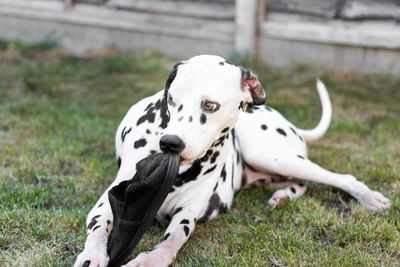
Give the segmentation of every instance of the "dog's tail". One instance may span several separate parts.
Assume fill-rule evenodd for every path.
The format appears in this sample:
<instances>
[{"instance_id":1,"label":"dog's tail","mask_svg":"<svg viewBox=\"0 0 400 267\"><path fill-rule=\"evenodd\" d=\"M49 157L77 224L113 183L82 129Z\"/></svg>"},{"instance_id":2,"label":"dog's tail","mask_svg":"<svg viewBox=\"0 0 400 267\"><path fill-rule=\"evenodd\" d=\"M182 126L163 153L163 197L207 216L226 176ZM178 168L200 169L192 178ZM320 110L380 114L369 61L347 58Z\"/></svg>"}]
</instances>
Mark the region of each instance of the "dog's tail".
<instances>
[{"instance_id":1,"label":"dog's tail","mask_svg":"<svg viewBox=\"0 0 400 267\"><path fill-rule=\"evenodd\" d=\"M323 82L319 79L317 79L316 86L317 84L317 89L319 94L322 107L322 115L320 121L317 126L313 129L309 130L305 130L299 129L299 134L307 141L317 140L318 139L324 135L328 128L330 124L332 117L332 106L329 95L328 94L327 89Z\"/></svg>"}]
</instances>

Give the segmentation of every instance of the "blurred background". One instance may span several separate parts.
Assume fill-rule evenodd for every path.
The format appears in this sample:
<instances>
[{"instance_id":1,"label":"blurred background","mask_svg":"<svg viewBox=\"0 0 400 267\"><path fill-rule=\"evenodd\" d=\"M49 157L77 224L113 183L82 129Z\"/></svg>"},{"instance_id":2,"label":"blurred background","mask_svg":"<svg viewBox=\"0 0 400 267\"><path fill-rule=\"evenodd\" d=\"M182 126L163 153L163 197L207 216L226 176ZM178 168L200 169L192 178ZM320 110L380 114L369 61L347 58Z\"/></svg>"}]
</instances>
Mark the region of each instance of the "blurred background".
<instances>
[{"instance_id":1,"label":"blurred background","mask_svg":"<svg viewBox=\"0 0 400 267\"><path fill-rule=\"evenodd\" d=\"M246 0L183 0L0 0L0 38L10 40L20 40L24 42L54 42L77 54L112 47L124 52L131 52L150 48L176 57L186 57L201 53L216 54L226 57L234 55L249 55L270 65L281 67L296 64L308 64L327 67L331 69L346 71L352 70L379 73L400 74L400 0Z\"/></svg>"}]
</instances>

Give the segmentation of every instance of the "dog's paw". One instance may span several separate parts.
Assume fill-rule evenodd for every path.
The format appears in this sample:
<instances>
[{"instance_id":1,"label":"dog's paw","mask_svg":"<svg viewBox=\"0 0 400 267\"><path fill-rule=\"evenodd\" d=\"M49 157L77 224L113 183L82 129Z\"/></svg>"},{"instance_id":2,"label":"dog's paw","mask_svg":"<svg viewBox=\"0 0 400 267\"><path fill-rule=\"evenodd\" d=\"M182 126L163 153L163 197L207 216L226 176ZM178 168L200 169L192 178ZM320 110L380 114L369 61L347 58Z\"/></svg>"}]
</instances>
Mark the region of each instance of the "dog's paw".
<instances>
[{"instance_id":1,"label":"dog's paw","mask_svg":"<svg viewBox=\"0 0 400 267\"><path fill-rule=\"evenodd\" d=\"M172 262L172 258L167 255L169 253L159 253L156 248L156 250L149 252L140 253L136 258L126 264L121 266L122 267L165 267L169 266Z\"/></svg>"},{"instance_id":2,"label":"dog's paw","mask_svg":"<svg viewBox=\"0 0 400 267\"><path fill-rule=\"evenodd\" d=\"M380 211L385 210L390 208L391 204L390 200L383 196L380 192L374 191L370 191L357 198L364 207L369 210L374 211Z\"/></svg>"},{"instance_id":3,"label":"dog's paw","mask_svg":"<svg viewBox=\"0 0 400 267\"><path fill-rule=\"evenodd\" d=\"M105 253L99 253L99 251L93 250L87 250L85 249L82 253L78 255L77 259L74 265L74 267L105 267L108 265L109 259L108 255Z\"/></svg>"},{"instance_id":4,"label":"dog's paw","mask_svg":"<svg viewBox=\"0 0 400 267\"><path fill-rule=\"evenodd\" d=\"M278 208L283 206L285 203L289 201L289 197L284 190L277 190L269 200L268 202L269 204L270 205L275 208L278 207Z\"/></svg>"}]
</instances>

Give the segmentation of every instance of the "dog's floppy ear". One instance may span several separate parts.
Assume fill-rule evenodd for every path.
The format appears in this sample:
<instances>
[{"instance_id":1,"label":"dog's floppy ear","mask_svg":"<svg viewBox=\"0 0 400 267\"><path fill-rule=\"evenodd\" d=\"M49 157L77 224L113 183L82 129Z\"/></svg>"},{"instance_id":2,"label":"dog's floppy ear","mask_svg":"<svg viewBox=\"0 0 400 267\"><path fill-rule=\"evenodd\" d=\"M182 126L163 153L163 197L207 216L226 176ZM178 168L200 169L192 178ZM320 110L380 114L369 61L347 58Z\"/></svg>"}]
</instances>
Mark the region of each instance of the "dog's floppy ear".
<instances>
[{"instance_id":1,"label":"dog's floppy ear","mask_svg":"<svg viewBox=\"0 0 400 267\"><path fill-rule=\"evenodd\" d=\"M251 72L248 70L242 67L240 67L241 71L241 87L243 91L249 92L252 98L252 103L248 103L250 104L259 105L263 105L267 98L264 90L261 84L256 75Z\"/></svg>"},{"instance_id":2,"label":"dog's floppy ear","mask_svg":"<svg viewBox=\"0 0 400 267\"><path fill-rule=\"evenodd\" d=\"M173 67L173 69L170 73L168 77L165 85L165 88L167 91L175 78L178 70L179 65L180 65L184 62L180 62L176 63Z\"/></svg>"}]
</instances>

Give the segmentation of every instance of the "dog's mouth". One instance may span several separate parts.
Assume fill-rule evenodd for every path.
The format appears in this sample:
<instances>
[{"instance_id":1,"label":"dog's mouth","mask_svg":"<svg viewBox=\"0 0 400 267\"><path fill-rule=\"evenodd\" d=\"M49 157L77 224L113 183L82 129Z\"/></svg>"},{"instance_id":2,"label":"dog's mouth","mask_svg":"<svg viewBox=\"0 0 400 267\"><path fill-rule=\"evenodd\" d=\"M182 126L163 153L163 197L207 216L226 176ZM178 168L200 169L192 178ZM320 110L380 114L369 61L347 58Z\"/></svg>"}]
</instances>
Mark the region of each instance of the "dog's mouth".
<instances>
[{"instance_id":1,"label":"dog's mouth","mask_svg":"<svg viewBox=\"0 0 400 267\"><path fill-rule=\"evenodd\" d=\"M205 150L203 151L199 154L200 155L192 158L184 158L181 154L180 157L180 164L183 165L192 163L197 160L202 158L206 155L207 151L208 150Z\"/></svg>"}]
</instances>

